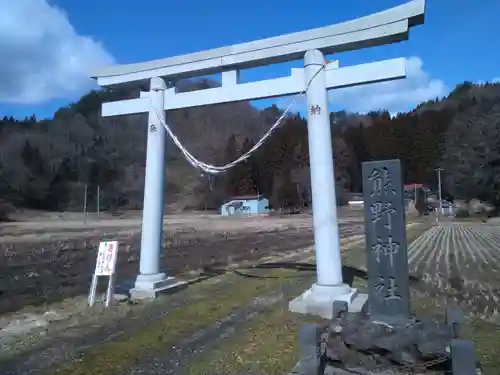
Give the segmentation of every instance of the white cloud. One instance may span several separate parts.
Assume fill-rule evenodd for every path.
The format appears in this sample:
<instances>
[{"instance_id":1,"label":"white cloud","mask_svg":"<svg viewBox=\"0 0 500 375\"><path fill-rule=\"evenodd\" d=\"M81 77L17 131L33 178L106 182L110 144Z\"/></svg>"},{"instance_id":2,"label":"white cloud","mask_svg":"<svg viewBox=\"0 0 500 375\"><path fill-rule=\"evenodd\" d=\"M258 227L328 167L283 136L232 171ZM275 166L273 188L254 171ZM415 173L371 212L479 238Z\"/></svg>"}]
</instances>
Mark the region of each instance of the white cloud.
<instances>
[{"instance_id":1,"label":"white cloud","mask_svg":"<svg viewBox=\"0 0 500 375\"><path fill-rule=\"evenodd\" d=\"M330 110L336 108L354 112L366 113L372 110L387 110L392 114L409 110L413 108L421 102L448 94L449 90L441 79L431 79L428 74L423 69L423 61L418 57L411 57L406 59L407 63L407 75L406 79L347 88L329 91ZM304 107L304 99L296 105L295 111L303 111ZM288 102L284 100L279 102L282 108Z\"/></svg>"},{"instance_id":2,"label":"white cloud","mask_svg":"<svg viewBox=\"0 0 500 375\"><path fill-rule=\"evenodd\" d=\"M500 83L500 77L496 77L492 79L492 82L496 83Z\"/></svg>"},{"instance_id":3,"label":"white cloud","mask_svg":"<svg viewBox=\"0 0 500 375\"><path fill-rule=\"evenodd\" d=\"M36 104L55 99L68 99L81 94L93 86L94 82L88 78L90 70L96 67L113 63L114 59L100 44L91 38L79 34L70 23L64 11L57 7L48 4L46 0L0 0L0 102L27 104Z\"/></svg>"}]
</instances>

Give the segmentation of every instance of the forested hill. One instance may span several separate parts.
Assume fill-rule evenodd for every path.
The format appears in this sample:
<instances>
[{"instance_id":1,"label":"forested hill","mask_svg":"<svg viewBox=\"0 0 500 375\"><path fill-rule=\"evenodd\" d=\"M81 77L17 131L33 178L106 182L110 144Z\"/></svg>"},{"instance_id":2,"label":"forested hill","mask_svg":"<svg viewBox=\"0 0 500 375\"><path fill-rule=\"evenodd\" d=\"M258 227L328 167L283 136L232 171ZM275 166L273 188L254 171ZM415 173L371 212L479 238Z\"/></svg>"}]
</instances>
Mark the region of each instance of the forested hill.
<instances>
[{"instance_id":1,"label":"forested hill","mask_svg":"<svg viewBox=\"0 0 500 375\"><path fill-rule=\"evenodd\" d=\"M38 121L33 117L18 121L7 116L0 120L0 199L14 206L50 210L74 210L82 208L85 184L89 186L89 205L94 205L96 186L101 188L101 207L106 209L127 208L141 208L143 193L147 115L101 118L99 113L101 102L138 96L138 90L131 89L126 92L114 91L91 92L69 107L61 108L52 120ZM444 189L456 198L468 199L477 198L498 204L500 189L500 84L475 85L467 82L458 86L448 97L420 104L416 109L392 118L384 110L363 115L340 112L331 114L336 178L340 202L348 191L360 191L360 162L368 160L398 158L404 164L405 181L436 185L435 167L444 167ZM260 192L269 196L274 205L293 205L309 201L309 171L306 120L293 114L287 118L266 143L252 158L223 175L210 178L190 166L169 139L167 147L166 202L171 208L215 208L228 196ZM275 106L259 111L246 102L171 111L166 116L172 129L186 147L201 160L213 164L221 164L233 160L250 148L282 113ZM213 83L203 80L185 83L181 89L188 90L212 87Z\"/></svg>"}]
</instances>

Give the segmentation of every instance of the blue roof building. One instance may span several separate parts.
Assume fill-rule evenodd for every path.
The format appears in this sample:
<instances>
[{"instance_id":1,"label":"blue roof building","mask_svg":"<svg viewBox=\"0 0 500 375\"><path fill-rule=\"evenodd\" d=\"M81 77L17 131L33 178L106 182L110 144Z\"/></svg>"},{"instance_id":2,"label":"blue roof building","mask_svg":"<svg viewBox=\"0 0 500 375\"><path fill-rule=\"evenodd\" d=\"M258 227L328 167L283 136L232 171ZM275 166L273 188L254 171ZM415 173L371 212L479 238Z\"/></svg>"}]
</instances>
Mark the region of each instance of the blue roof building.
<instances>
[{"instance_id":1,"label":"blue roof building","mask_svg":"<svg viewBox=\"0 0 500 375\"><path fill-rule=\"evenodd\" d=\"M261 195L250 195L246 196L238 196L230 198L228 201L221 206L221 216L236 216L258 214L267 213L270 211L269 206L269 200Z\"/></svg>"}]
</instances>

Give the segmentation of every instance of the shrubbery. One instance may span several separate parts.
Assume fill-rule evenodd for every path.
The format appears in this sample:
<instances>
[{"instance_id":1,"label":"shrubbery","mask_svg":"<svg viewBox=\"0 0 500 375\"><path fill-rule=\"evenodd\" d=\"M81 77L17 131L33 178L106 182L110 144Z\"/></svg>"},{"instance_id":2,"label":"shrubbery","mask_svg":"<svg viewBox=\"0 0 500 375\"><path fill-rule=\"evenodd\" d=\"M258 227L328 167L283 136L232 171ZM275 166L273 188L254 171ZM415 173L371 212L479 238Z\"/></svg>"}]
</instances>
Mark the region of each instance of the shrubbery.
<instances>
[{"instance_id":1,"label":"shrubbery","mask_svg":"<svg viewBox=\"0 0 500 375\"><path fill-rule=\"evenodd\" d=\"M455 213L455 217L458 218L465 218L470 217L470 215L469 211L463 208L459 208Z\"/></svg>"},{"instance_id":2,"label":"shrubbery","mask_svg":"<svg viewBox=\"0 0 500 375\"><path fill-rule=\"evenodd\" d=\"M14 208L12 205L5 201L1 200L0 201L0 222L10 221L10 214L13 212Z\"/></svg>"}]
</instances>

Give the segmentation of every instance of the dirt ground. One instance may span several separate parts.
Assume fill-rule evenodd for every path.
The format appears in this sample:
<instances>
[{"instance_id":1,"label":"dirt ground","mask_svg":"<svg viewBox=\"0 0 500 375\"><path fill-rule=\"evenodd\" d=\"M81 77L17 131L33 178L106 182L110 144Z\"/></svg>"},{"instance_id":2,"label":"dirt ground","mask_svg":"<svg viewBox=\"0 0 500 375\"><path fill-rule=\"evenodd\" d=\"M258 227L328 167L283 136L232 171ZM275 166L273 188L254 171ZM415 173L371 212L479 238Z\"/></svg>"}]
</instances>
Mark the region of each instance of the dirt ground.
<instances>
[{"instance_id":1,"label":"dirt ground","mask_svg":"<svg viewBox=\"0 0 500 375\"><path fill-rule=\"evenodd\" d=\"M90 214L85 222L82 213L55 213L23 212L13 216L13 222L0 223L0 243L35 242L49 240L83 238L90 235L128 235L139 232L141 227L141 211L128 211L118 214L111 214L101 213L99 217L94 214ZM166 235L174 233L189 231L238 232L258 231L289 228L310 228L312 224L312 215L307 213L295 215L271 216L264 215L249 217L222 217L218 214L208 213L186 213L165 215L164 224ZM355 209L339 208L340 221L362 221L362 211Z\"/></svg>"},{"instance_id":2,"label":"dirt ground","mask_svg":"<svg viewBox=\"0 0 500 375\"><path fill-rule=\"evenodd\" d=\"M0 267L5 271L0 274L0 314L19 310L27 306L49 304L65 298L87 293L94 268L98 242L105 240L119 240L120 246L117 268L117 292L124 292L130 288L138 271L140 240L140 216L136 213L126 213L121 219L102 215L88 220L85 226L81 220L75 219L75 214L38 214L30 214L31 221L13 222L0 225ZM244 260L255 260L279 252L289 252L309 246L313 242L312 217L308 214L279 217L264 216L240 218L223 218L217 215L188 214L165 216L164 250L162 254L162 265L165 271L172 275L201 270L207 266L222 266ZM358 212L343 212L340 220L341 236L361 235L363 231L363 219Z\"/></svg>"},{"instance_id":3,"label":"dirt ground","mask_svg":"<svg viewBox=\"0 0 500 375\"><path fill-rule=\"evenodd\" d=\"M41 335L32 335L10 345L5 355L2 369L6 375L21 375L37 373L62 375L175 374L204 375L208 374L249 375L282 375L288 373L298 359L298 333L300 325L312 319L302 315L288 313L287 302L309 287L316 277L313 267L303 269L264 269L246 270L248 278L231 272L189 286L187 289L146 304L134 305L121 304L108 310L97 306L93 313L82 315L69 322L56 323L40 330ZM464 337L470 337L476 341L478 359L482 362L485 374L496 373L499 364L498 358L500 327L471 314L463 331ZM355 286L363 289L365 285L362 269L365 255L363 242L346 235L343 247L344 280L350 279L348 274L356 270ZM444 318L444 305L454 305L444 294L441 298L431 297L412 287L412 306L416 313L441 320ZM311 246L288 257L286 261L314 263L314 250ZM429 226L422 223L408 227L408 242L418 239ZM413 251L421 246L416 241Z\"/></svg>"}]
</instances>

